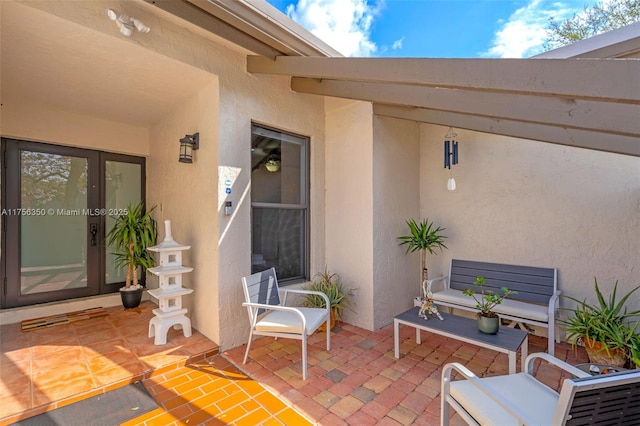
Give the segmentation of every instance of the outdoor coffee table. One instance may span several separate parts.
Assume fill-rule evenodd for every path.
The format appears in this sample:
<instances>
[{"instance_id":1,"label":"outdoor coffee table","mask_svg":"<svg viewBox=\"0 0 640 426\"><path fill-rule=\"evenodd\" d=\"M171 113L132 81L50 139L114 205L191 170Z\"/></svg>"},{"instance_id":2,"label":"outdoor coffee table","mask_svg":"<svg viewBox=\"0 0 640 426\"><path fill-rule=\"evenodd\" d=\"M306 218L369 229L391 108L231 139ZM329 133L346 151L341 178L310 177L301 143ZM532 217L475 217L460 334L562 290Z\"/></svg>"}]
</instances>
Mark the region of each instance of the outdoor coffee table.
<instances>
[{"instance_id":1,"label":"outdoor coffee table","mask_svg":"<svg viewBox=\"0 0 640 426\"><path fill-rule=\"evenodd\" d=\"M416 328L416 343L421 345L421 338L420 331L423 330L461 341L507 354L509 362L509 374L516 374L516 356L518 349L521 349L521 371L526 371L525 360L528 354L528 333L519 329L500 327L499 332L493 335L480 332L477 327L477 320L445 313L441 313L444 320L440 320L435 315L430 315L428 320L418 317L419 307L414 307L394 317L394 336L395 358L400 358L399 326L402 324Z\"/></svg>"}]
</instances>

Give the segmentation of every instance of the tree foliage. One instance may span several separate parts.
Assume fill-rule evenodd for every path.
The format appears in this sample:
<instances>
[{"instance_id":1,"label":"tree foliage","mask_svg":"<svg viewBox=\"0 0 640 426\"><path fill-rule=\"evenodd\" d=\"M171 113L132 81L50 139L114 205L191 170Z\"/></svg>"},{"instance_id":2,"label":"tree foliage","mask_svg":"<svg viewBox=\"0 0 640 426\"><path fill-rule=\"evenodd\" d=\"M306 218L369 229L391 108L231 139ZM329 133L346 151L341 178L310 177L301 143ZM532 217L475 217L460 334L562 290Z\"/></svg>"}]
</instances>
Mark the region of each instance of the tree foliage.
<instances>
[{"instance_id":1,"label":"tree foliage","mask_svg":"<svg viewBox=\"0 0 640 426\"><path fill-rule=\"evenodd\" d=\"M549 50L564 46L590 37L640 21L640 0L612 0L608 1L602 1L592 6L587 4L582 12L574 14L572 18L561 21L551 18L547 31L548 38L544 46L545 50Z\"/></svg>"}]
</instances>

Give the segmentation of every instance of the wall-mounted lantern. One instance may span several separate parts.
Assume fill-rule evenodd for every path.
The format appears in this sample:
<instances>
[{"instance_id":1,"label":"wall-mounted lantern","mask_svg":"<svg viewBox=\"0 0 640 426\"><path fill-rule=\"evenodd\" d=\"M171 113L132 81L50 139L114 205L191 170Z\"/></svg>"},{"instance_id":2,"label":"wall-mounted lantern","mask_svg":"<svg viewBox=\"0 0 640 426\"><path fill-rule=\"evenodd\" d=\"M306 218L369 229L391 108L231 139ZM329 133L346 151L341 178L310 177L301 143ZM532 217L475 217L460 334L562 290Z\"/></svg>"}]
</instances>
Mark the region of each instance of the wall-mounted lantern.
<instances>
[{"instance_id":1,"label":"wall-mounted lantern","mask_svg":"<svg viewBox=\"0 0 640 426\"><path fill-rule=\"evenodd\" d=\"M186 135L184 138L180 139L180 149L179 162L186 163L193 163L193 151L199 149L199 133L196 133L192 135Z\"/></svg>"}]
</instances>

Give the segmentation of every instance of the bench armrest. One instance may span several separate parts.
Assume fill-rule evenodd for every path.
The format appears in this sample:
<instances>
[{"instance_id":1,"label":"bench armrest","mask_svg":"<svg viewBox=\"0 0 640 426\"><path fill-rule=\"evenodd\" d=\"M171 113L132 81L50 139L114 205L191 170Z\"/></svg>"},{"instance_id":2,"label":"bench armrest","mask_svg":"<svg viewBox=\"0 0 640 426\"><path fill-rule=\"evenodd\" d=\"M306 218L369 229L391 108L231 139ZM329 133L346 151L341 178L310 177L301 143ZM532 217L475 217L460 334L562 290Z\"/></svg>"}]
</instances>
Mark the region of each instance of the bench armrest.
<instances>
[{"instance_id":1,"label":"bench armrest","mask_svg":"<svg viewBox=\"0 0 640 426\"><path fill-rule=\"evenodd\" d=\"M531 353L526 359L526 372L532 375L535 358L543 359L549 363L579 378L591 377L591 374L587 373L547 353Z\"/></svg>"},{"instance_id":2,"label":"bench armrest","mask_svg":"<svg viewBox=\"0 0 640 426\"><path fill-rule=\"evenodd\" d=\"M427 283L430 287L431 285L432 292L433 290L432 284L439 281L448 280L448 276L439 276L439 277L432 279L427 280ZM445 290L448 286L448 282L444 283L443 284L442 290Z\"/></svg>"}]
</instances>

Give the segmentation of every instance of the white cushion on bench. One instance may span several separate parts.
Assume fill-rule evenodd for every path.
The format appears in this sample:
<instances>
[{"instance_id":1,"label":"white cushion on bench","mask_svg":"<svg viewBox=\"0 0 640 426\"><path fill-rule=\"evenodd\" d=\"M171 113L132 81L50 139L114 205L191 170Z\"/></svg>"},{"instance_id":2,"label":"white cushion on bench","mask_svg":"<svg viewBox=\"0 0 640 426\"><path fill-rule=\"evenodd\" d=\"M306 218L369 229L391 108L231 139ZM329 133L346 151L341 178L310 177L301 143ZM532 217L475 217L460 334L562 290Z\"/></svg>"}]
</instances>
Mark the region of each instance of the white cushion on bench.
<instances>
[{"instance_id":1,"label":"white cushion on bench","mask_svg":"<svg viewBox=\"0 0 640 426\"><path fill-rule=\"evenodd\" d=\"M544 305L540 305L514 300L506 299L493 309L496 313L519 317L536 321L545 322L549 322L548 306ZM433 293L433 298L436 303L441 302L473 308L476 304L473 297L464 295L460 290L446 289Z\"/></svg>"},{"instance_id":2,"label":"white cushion on bench","mask_svg":"<svg viewBox=\"0 0 640 426\"><path fill-rule=\"evenodd\" d=\"M296 333L301 334L301 320L299 316L293 312L287 311L274 310L267 314L257 322L255 327L256 331L267 332ZM297 310L301 311L306 320L307 335L311 335L314 330L325 320L324 313L321 309L298 307Z\"/></svg>"}]
</instances>

